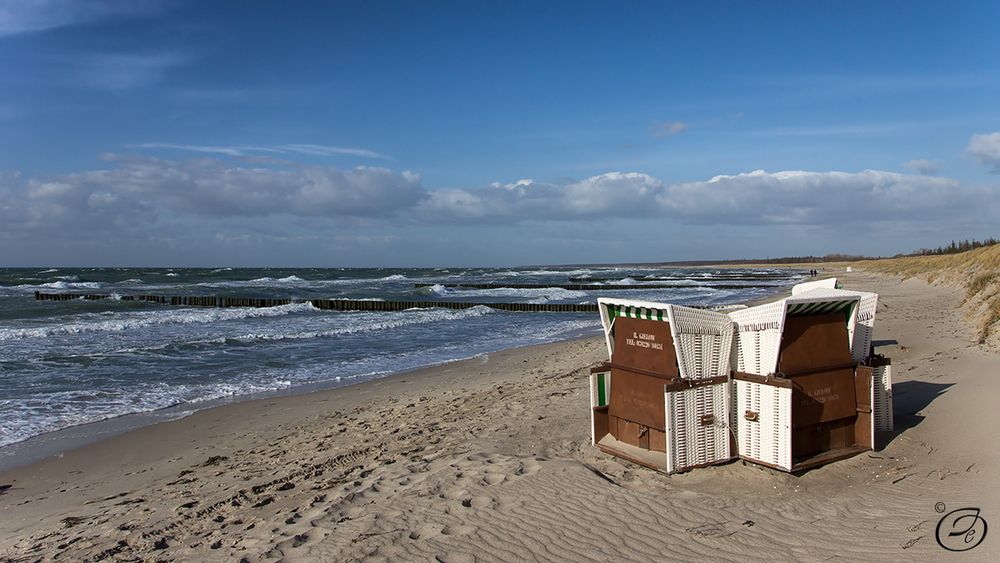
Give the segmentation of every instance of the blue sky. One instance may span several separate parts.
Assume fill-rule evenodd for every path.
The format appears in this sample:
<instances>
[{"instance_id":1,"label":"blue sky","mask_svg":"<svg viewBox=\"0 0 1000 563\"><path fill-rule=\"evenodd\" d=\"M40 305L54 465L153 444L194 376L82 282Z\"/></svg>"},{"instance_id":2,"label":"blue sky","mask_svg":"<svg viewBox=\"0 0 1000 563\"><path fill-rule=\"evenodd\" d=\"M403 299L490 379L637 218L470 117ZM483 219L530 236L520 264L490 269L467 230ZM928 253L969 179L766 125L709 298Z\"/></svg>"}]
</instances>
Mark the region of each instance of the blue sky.
<instances>
[{"instance_id":1,"label":"blue sky","mask_svg":"<svg viewBox=\"0 0 1000 563\"><path fill-rule=\"evenodd\" d=\"M245 2L0 0L0 265L167 265L382 266L491 265L729 258L831 253L894 254L959 238L995 236L1000 210L1000 77L999 3L717 3Z\"/></svg>"}]
</instances>

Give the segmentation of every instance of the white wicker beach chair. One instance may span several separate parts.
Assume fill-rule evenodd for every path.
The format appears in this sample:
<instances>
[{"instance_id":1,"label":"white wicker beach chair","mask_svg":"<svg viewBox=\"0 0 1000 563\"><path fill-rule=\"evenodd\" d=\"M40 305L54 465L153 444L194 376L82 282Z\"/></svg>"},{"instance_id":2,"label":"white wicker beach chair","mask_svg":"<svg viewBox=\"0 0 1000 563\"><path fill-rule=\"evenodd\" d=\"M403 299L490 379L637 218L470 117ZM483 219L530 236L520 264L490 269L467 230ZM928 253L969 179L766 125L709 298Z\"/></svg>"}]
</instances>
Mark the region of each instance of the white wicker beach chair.
<instances>
[{"instance_id":1,"label":"white wicker beach chair","mask_svg":"<svg viewBox=\"0 0 1000 563\"><path fill-rule=\"evenodd\" d=\"M861 298L857 292L845 292L827 288L813 288L776 302L729 313L735 324L737 338L731 359L736 371L733 384L733 418L730 423L736 428L739 455L743 458L786 471L801 469L824 457L799 455L794 444L796 432L802 433L806 420L817 420L816 431L824 424L843 418L851 420L850 424L861 425L857 442L827 453L826 458L835 460L837 455L850 455L871 447L872 431L864 429L871 424L872 379L859 379L854 375L848 329L855 323ZM795 341L785 339L786 325L792 317L814 317L835 331L838 315L843 317L840 333L844 349L829 351L822 347L814 350L825 357L816 360L815 374L803 362L809 363L811 355L796 351L798 365L790 380L781 371L789 358L782 358L782 352ZM822 383L823 373L830 373L830 388ZM804 326L798 319L799 331ZM790 346L786 354L794 354Z\"/></svg>"},{"instance_id":2,"label":"white wicker beach chair","mask_svg":"<svg viewBox=\"0 0 1000 563\"><path fill-rule=\"evenodd\" d=\"M837 278L834 277L797 284L792 287L791 294L794 296L815 289L835 289L837 285Z\"/></svg>"},{"instance_id":3,"label":"white wicker beach chair","mask_svg":"<svg viewBox=\"0 0 1000 563\"><path fill-rule=\"evenodd\" d=\"M663 303L602 298L598 302L611 362L607 368L598 369L591 375L592 441L602 450L671 473L732 459L733 453L730 442L729 362L733 340L733 323L726 314ZM620 393L646 393L661 392L660 398L648 397L641 401L650 404L658 400L663 406L656 418L663 426L646 426L650 413L630 419L630 414L614 408L613 402ZM645 356L665 356L671 364L657 373L624 365L626 357L630 360ZM634 427L647 434L647 450L638 452L620 434ZM671 341L669 350L661 348L667 344L651 335L664 331ZM618 391L615 384L636 386L632 389ZM654 323L666 323L668 330L658 331ZM616 327L622 327L633 334L617 334ZM616 353L616 339L619 346L629 347Z\"/></svg>"}]
</instances>

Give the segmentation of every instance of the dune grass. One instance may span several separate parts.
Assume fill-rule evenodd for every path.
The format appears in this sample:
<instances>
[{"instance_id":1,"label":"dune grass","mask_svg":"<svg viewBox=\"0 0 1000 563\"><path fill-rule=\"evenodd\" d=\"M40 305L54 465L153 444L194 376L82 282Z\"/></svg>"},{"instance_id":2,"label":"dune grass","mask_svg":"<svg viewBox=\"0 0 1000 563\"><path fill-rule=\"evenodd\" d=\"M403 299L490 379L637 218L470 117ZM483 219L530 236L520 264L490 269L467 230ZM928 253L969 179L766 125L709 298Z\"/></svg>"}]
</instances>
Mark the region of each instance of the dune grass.
<instances>
[{"instance_id":1,"label":"dune grass","mask_svg":"<svg viewBox=\"0 0 1000 563\"><path fill-rule=\"evenodd\" d=\"M977 324L979 344L985 343L992 334L1000 333L1000 244L955 254L932 256L905 257L859 262L854 265L861 269L908 278L917 277L932 283L949 283L963 287L966 293L965 308Z\"/></svg>"}]
</instances>

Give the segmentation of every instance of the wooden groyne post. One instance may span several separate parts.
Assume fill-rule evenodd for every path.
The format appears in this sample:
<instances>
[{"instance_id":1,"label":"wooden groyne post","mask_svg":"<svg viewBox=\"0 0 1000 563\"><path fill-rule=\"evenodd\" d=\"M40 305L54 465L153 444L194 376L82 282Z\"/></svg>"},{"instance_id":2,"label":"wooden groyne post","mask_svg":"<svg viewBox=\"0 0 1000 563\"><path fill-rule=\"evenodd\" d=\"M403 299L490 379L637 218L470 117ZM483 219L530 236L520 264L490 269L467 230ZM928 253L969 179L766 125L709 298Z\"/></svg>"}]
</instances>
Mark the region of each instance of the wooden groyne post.
<instances>
[{"instance_id":1,"label":"wooden groyne post","mask_svg":"<svg viewBox=\"0 0 1000 563\"><path fill-rule=\"evenodd\" d=\"M301 300L269 298L200 296L123 295L118 298L123 301L139 301L178 306L207 307L270 307L300 303L309 303L318 309L341 311L402 311L416 308L420 309L431 308L466 309L483 306L498 310L520 312L547 312L592 313L598 310L595 303L579 304L527 303L490 303L427 301L389 301L334 299L319 299ZM46 293L35 291L35 299L41 301L97 300L111 298L106 294Z\"/></svg>"}]
</instances>

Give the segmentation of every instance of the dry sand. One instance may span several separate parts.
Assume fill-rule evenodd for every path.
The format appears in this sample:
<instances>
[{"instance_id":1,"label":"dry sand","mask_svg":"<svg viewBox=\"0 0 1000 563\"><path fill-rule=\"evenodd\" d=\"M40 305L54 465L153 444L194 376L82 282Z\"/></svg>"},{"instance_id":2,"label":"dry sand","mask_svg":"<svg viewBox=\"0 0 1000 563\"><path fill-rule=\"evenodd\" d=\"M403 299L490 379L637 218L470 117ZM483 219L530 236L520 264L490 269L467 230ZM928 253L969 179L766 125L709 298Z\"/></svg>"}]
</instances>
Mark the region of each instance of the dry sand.
<instances>
[{"instance_id":1,"label":"dry sand","mask_svg":"<svg viewBox=\"0 0 1000 563\"><path fill-rule=\"evenodd\" d=\"M973 331L959 313L960 295L954 290L859 273L843 278L849 287L881 292L876 338L894 362L896 432L881 437L879 450L795 476L736 462L669 477L603 454L589 445L588 367L607 358L603 341L596 338L518 349L328 392L243 403L202 411L184 419L144 428L0 475L0 528L0 560L347 560L364 559L469 561L574 560L931 560L951 555L935 543L936 502L954 508L979 507L988 522L1000 524L1000 452L995 435L1000 414L1000 357L972 344ZM1000 543L1000 531L960 558L986 561Z\"/></svg>"}]
</instances>

